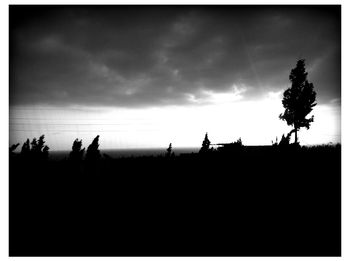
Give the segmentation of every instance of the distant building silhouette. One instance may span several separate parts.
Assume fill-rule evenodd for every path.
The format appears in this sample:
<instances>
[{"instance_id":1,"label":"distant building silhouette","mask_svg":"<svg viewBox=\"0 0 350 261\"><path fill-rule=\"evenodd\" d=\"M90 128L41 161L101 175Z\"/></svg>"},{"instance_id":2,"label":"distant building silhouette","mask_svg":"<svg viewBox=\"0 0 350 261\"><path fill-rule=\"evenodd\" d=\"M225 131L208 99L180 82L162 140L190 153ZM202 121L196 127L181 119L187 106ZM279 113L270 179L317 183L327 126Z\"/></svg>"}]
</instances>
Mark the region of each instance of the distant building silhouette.
<instances>
[{"instance_id":1,"label":"distant building silhouette","mask_svg":"<svg viewBox=\"0 0 350 261\"><path fill-rule=\"evenodd\" d=\"M219 146L216 151L228 153L229 152L236 152L241 150L243 146L241 138L239 138L236 142L228 143L222 143L212 144Z\"/></svg>"}]
</instances>

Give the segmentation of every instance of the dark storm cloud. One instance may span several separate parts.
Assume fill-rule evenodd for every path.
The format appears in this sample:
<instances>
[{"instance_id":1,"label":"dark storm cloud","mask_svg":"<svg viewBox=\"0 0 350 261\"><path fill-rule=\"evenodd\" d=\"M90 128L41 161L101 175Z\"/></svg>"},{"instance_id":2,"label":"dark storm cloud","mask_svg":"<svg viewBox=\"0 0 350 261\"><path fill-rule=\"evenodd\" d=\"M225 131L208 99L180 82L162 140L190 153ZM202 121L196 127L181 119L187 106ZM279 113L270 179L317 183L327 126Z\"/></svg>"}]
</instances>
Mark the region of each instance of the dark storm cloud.
<instances>
[{"instance_id":1,"label":"dark storm cloud","mask_svg":"<svg viewBox=\"0 0 350 261\"><path fill-rule=\"evenodd\" d=\"M310 81L315 85L319 101L326 102L340 97L340 7L240 7L236 6L224 7L131 7L124 6L104 7L32 7L10 6L10 104L19 104L138 106L174 104L187 104L207 93L244 89L244 99L255 99L264 95L268 92L284 89L289 86L288 77L291 69L299 58L305 58Z\"/></svg>"}]
</instances>

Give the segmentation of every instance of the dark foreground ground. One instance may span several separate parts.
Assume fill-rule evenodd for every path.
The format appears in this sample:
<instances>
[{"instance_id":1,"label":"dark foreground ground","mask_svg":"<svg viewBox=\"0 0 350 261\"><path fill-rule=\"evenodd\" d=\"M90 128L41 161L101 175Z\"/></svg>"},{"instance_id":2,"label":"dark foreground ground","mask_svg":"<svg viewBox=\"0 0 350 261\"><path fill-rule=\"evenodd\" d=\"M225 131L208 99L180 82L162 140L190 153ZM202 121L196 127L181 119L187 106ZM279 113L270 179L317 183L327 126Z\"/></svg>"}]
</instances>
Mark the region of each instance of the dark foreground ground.
<instances>
[{"instance_id":1,"label":"dark foreground ground","mask_svg":"<svg viewBox=\"0 0 350 261\"><path fill-rule=\"evenodd\" d=\"M172 158L151 157L118 159L104 159L95 164L76 164L65 161L36 162L15 157L10 157L10 234L10 256L339 256L341 252L341 164L340 146L293 150L279 150L275 148L247 149L234 153L214 153L207 155L185 155Z\"/></svg>"}]
</instances>

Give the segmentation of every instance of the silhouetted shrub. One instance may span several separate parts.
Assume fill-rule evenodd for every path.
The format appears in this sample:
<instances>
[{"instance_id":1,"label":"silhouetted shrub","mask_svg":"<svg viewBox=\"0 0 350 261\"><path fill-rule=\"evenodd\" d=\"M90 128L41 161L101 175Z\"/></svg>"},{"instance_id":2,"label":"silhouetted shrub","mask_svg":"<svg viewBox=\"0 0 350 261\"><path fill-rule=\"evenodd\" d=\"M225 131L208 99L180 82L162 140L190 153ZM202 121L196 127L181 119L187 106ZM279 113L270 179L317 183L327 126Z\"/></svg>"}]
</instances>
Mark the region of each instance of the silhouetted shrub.
<instances>
[{"instance_id":1,"label":"silhouetted shrub","mask_svg":"<svg viewBox=\"0 0 350 261\"><path fill-rule=\"evenodd\" d=\"M31 143L29 139L26 140L22 146L21 153L22 158L26 159L35 160L47 160L49 155L49 147L45 145L44 146L45 142L44 140L45 136L41 135L38 140L34 137Z\"/></svg>"},{"instance_id":2,"label":"silhouetted shrub","mask_svg":"<svg viewBox=\"0 0 350 261\"><path fill-rule=\"evenodd\" d=\"M283 149L287 148L290 149L297 148L295 149L300 148L300 146L299 142L294 143L290 144L290 139L293 132L295 132L294 128L293 130L290 131L286 136L283 134L279 143L278 142L278 147L281 148L285 148Z\"/></svg>"},{"instance_id":3,"label":"silhouetted shrub","mask_svg":"<svg viewBox=\"0 0 350 261\"><path fill-rule=\"evenodd\" d=\"M275 141L272 140L271 142L273 147L277 147L278 145L278 138L277 135Z\"/></svg>"},{"instance_id":4,"label":"silhouetted shrub","mask_svg":"<svg viewBox=\"0 0 350 261\"><path fill-rule=\"evenodd\" d=\"M290 141L290 134L292 133L288 133L286 137L284 134L283 134L280 141L278 145L280 147L284 147L289 145Z\"/></svg>"},{"instance_id":5,"label":"silhouetted shrub","mask_svg":"<svg viewBox=\"0 0 350 261\"><path fill-rule=\"evenodd\" d=\"M30 149L31 153L33 153L37 151L36 147L37 149L37 139L34 137L31 143L31 148Z\"/></svg>"},{"instance_id":6,"label":"silhouetted shrub","mask_svg":"<svg viewBox=\"0 0 350 261\"><path fill-rule=\"evenodd\" d=\"M16 144L11 145L9 149L10 153L13 153L17 148L20 144L18 143Z\"/></svg>"},{"instance_id":7,"label":"silhouetted shrub","mask_svg":"<svg viewBox=\"0 0 350 261\"><path fill-rule=\"evenodd\" d=\"M89 146L88 146L86 154L86 161L90 162L94 162L100 159L101 157L100 150L98 149L99 147L99 135L97 135Z\"/></svg>"},{"instance_id":8,"label":"silhouetted shrub","mask_svg":"<svg viewBox=\"0 0 350 261\"><path fill-rule=\"evenodd\" d=\"M77 137L73 143L72 148L72 150L69 155L69 160L77 162L82 160L85 152L85 148L82 149L82 140L79 141Z\"/></svg>"},{"instance_id":9,"label":"silhouetted shrub","mask_svg":"<svg viewBox=\"0 0 350 261\"><path fill-rule=\"evenodd\" d=\"M48 159L48 155L49 147L43 144L45 144L44 138L46 137L43 135L41 135L37 141L34 148L33 146L32 149L35 157L38 159ZM33 140L34 141L35 137Z\"/></svg>"},{"instance_id":10,"label":"silhouetted shrub","mask_svg":"<svg viewBox=\"0 0 350 261\"><path fill-rule=\"evenodd\" d=\"M166 153L166 157L175 157L175 155L173 151L172 150L172 143L170 143L169 146L166 151L168 151Z\"/></svg>"},{"instance_id":11,"label":"silhouetted shrub","mask_svg":"<svg viewBox=\"0 0 350 261\"><path fill-rule=\"evenodd\" d=\"M44 139L44 135L41 135L39 138L37 145L36 150L38 153L43 151L45 142Z\"/></svg>"},{"instance_id":12,"label":"silhouetted shrub","mask_svg":"<svg viewBox=\"0 0 350 261\"><path fill-rule=\"evenodd\" d=\"M21 151L21 155L26 156L30 153L30 140L28 139L27 138L26 142L23 143Z\"/></svg>"},{"instance_id":13,"label":"silhouetted shrub","mask_svg":"<svg viewBox=\"0 0 350 261\"><path fill-rule=\"evenodd\" d=\"M233 145L235 145L237 147L242 147L243 145L242 146L242 141L240 137L236 142L233 143Z\"/></svg>"},{"instance_id":14,"label":"silhouetted shrub","mask_svg":"<svg viewBox=\"0 0 350 261\"><path fill-rule=\"evenodd\" d=\"M45 145L42 152L42 158L45 160L47 160L49 155L49 147L46 145Z\"/></svg>"}]
</instances>

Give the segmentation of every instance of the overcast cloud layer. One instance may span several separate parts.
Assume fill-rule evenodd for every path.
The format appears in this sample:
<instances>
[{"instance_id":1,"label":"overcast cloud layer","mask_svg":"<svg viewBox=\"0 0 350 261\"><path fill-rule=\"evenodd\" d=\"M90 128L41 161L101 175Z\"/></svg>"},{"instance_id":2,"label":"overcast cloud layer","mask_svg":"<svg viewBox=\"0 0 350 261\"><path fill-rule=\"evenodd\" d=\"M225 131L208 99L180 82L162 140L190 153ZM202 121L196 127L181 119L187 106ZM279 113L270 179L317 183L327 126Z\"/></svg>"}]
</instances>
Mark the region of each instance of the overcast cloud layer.
<instances>
[{"instance_id":1,"label":"overcast cloud layer","mask_svg":"<svg viewBox=\"0 0 350 261\"><path fill-rule=\"evenodd\" d=\"M340 98L340 7L270 7L240 7L236 6L224 7L127 7L123 6L105 7L32 7L10 6L10 105L82 105L129 107L192 104L205 99L207 95L217 92L238 92L245 100L257 99L272 91L279 91L290 86L288 76L298 59L305 58L309 79L315 86L318 102L326 103Z\"/></svg>"}]
</instances>

